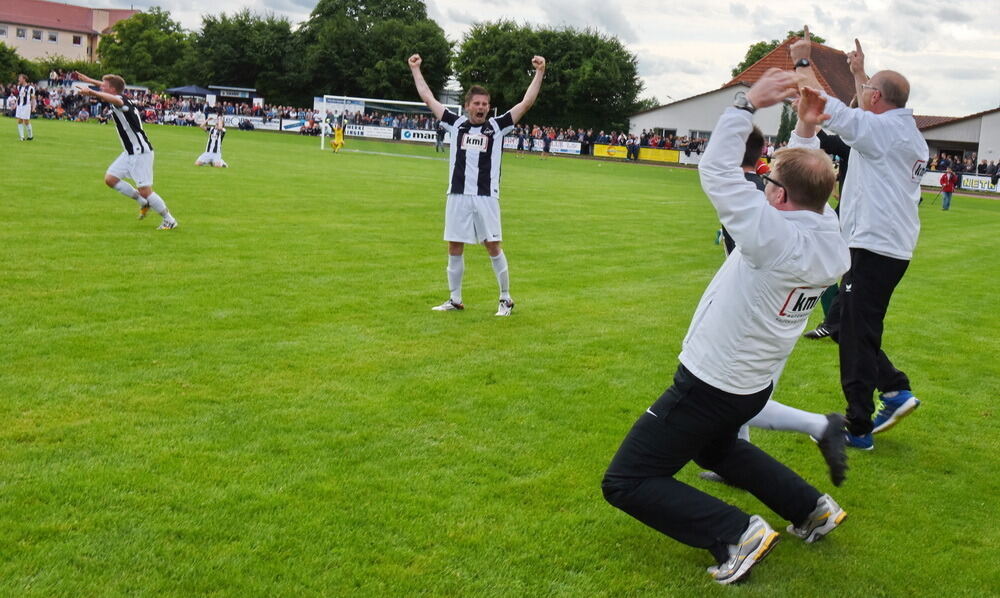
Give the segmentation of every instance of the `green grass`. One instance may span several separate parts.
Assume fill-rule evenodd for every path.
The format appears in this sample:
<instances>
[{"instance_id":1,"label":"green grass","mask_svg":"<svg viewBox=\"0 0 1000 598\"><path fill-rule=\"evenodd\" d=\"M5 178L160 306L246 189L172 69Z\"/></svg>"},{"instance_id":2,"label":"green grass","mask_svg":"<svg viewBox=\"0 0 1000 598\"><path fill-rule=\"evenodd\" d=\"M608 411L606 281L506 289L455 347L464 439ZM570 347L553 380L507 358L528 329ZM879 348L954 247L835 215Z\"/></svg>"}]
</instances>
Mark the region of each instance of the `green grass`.
<instances>
[{"instance_id":1,"label":"green grass","mask_svg":"<svg viewBox=\"0 0 1000 598\"><path fill-rule=\"evenodd\" d=\"M136 222L134 203L102 186L102 173L120 150L111 127L35 121L36 142L17 143L13 119L0 119L0 260L0 596L734 596L984 596L1000 589L998 505L1000 334L997 319L1000 201L956 197L948 214L924 203L921 243L890 307L884 348L911 378L924 406L867 453L853 453L847 484L834 490L813 443L798 434L756 431L753 440L838 500L851 515L844 527L816 546L787 538L741 589L716 587L704 571L711 557L659 535L604 503L599 486L604 469L633 420L669 385L689 316L723 256L712 242L718 223L691 170L567 159L505 158L503 193L505 240L517 308L512 318L495 318L496 284L484 250L467 251L464 313L431 312L447 295L443 225L446 162L318 150L315 138L231 131L226 141L227 170L194 168L205 134L187 128L148 127L156 151L155 186L182 225L175 232L155 232L159 218ZM820 413L842 409L835 344L800 342L784 373L779 399ZM776 516L747 494L699 481L692 464L679 477L783 526ZM433 148L349 140L347 147L431 156Z\"/></svg>"}]
</instances>

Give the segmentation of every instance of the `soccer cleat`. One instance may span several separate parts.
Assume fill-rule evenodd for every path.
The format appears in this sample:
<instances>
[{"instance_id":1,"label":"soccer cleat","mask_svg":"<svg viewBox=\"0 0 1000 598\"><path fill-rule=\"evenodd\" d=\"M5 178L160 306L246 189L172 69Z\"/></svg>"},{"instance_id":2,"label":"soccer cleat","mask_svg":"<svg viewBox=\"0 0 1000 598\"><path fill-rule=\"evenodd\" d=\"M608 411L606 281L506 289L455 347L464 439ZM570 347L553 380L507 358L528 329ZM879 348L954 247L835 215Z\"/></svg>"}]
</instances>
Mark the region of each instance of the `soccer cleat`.
<instances>
[{"instance_id":1,"label":"soccer cleat","mask_svg":"<svg viewBox=\"0 0 1000 598\"><path fill-rule=\"evenodd\" d=\"M464 310L464 304L455 302L450 299L443 304L436 306L432 307L432 310L437 311L459 311Z\"/></svg>"},{"instance_id":2,"label":"soccer cleat","mask_svg":"<svg viewBox=\"0 0 1000 598\"><path fill-rule=\"evenodd\" d=\"M178 223L175 219L170 221L163 221L159 227L155 230L172 230L178 226Z\"/></svg>"},{"instance_id":3,"label":"soccer cleat","mask_svg":"<svg viewBox=\"0 0 1000 598\"><path fill-rule=\"evenodd\" d=\"M860 436L856 436L845 430L844 435L845 443L847 447L868 451L873 450L874 446L873 438L871 433Z\"/></svg>"},{"instance_id":4,"label":"soccer cleat","mask_svg":"<svg viewBox=\"0 0 1000 598\"><path fill-rule=\"evenodd\" d=\"M507 299L500 299L499 301L498 310L495 315L498 316L510 316L514 306L514 301Z\"/></svg>"},{"instance_id":5,"label":"soccer cleat","mask_svg":"<svg viewBox=\"0 0 1000 598\"><path fill-rule=\"evenodd\" d=\"M886 431L895 425L904 417L910 414L920 405L920 401L908 390L902 390L894 397L888 398L883 394L879 395L882 403L882 408L877 413L873 423L874 427L872 432L875 434Z\"/></svg>"},{"instance_id":6,"label":"soccer cleat","mask_svg":"<svg viewBox=\"0 0 1000 598\"><path fill-rule=\"evenodd\" d=\"M150 207L148 204L142 207L141 207L139 211L138 220L143 220L147 215L150 209Z\"/></svg>"},{"instance_id":7,"label":"soccer cleat","mask_svg":"<svg viewBox=\"0 0 1000 598\"><path fill-rule=\"evenodd\" d=\"M846 439L845 434L845 419L841 414L831 413L826 416L828 424L822 436L816 441L822 455L828 466L831 480L835 486L840 486L846 477L847 463L847 456L845 450Z\"/></svg>"},{"instance_id":8,"label":"soccer cleat","mask_svg":"<svg viewBox=\"0 0 1000 598\"><path fill-rule=\"evenodd\" d=\"M818 500L815 508L800 528L790 524L787 528L788 532L800 538L807 543L813 543L831 532L843 522L847 514L828 494L824 494Z\"/></svg>"},{"instance_id":9,"label":"soccer cleat","mask_svg":"<svg viewBox=\"0 0 1000 598\"><path fill-rule=\"evenodd\" d=\"M707 569L716 582L725 585L740 581L748 575L752 567L762 560L770 551L779 540L779 534L760 516L752 515L747 529L741 536L738 544L729 546L730 558L724 563Z\"/></svg>"},{"instance_id":10,"label":"soccer cleat","mask_svg":"<svg viewBox=\"0 0 1000 598\"><path fill-rule=\"evenodd\" d=\"M803 336L810 339L821 339L830 336L832 332L826 325L820 324L816 329L806 332Z\"/></svg>"}]
</instances>

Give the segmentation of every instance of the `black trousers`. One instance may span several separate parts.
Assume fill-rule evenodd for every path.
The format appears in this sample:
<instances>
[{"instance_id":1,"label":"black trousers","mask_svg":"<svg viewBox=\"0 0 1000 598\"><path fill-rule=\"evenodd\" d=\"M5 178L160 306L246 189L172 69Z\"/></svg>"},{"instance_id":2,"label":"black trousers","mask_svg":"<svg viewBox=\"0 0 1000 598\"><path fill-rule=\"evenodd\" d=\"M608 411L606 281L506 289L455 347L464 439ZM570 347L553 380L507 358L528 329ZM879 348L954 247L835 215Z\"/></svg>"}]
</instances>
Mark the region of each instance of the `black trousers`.
<instances>
[{"instance_id":1,"label":"black trousers","mask_svg":"<svg viewBox=\"0 0 1000 598\"><path fill-rule=\"evenodd\" d=\"M614 457L603 479L602 488L606 501L647 525L685 544L709 550L720 564L729 558L727 545L737 543L749 524L749 514L672 477L692 459L700 466L718 473L731 483L750 492L779 515L797 525L803 524L815 506L821 494L795 473L753 445L736 437L739 427L762 409L772 391L771 387L752 395L735 395L716 389L697 378L681 365L675 374L674 383L635 423Z\"/></svg>"},{"instance_id":2,"label":"black trousers","mask_svg":"<svg viewBox=\"0 0 1000 598\"><path fill-rule=\"evenodd\" d=\"M831 336L839 345L841 383L848 405L847 416L850 433L863 436L873 430L872 417L874 410L874 391L886 392L911 389L908 377L895 367L881 348L884 320L893 291L902 278L910 261L892 258L858 248L851 248L851 268L842 279L839 295L839 331Z\"/></svg>"}]
</instances>

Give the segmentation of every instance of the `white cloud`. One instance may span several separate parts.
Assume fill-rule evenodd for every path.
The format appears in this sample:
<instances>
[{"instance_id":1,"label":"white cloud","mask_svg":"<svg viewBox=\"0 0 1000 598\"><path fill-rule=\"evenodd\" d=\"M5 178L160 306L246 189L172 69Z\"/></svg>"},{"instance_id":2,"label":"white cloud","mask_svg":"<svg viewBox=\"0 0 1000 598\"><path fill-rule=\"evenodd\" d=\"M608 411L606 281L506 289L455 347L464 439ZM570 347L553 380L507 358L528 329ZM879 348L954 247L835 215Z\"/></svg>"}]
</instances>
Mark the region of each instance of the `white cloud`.
<instances>
[{"instance_id":1,"label":"white cloud","mask_svg":"<svg viewBox=\"0 0 1000 598\"><path fill-rule=\"evenodd\" d=\"M757 41L783 38L788 30L798 30L805 22L831 46L849 51L856 36L863 42L870 72L887 67L905 74L911 81L911 105L918 114L965 115L1000 106L1000 37L996 33L996 19L976 15L974 3L938 5L921 0L844 0L832 3L827 0L789 0L779 5L730 0L699 0L683 3L643 0L427 0L428 14L442 26L450 40L461 40L471 23L503 18L536 25L590 27L618 37L637 56L647 95L677 99L714 89L729 80L729 70L742 60L747 48ZM271 12L297 23L305 20L318 0L214 0L207 4L202 0L64 0L72 3L98 7L161 6L190 30L200 27L202 13L236 12L244 7L263 13Z\"/></svg>"}]
</instances>

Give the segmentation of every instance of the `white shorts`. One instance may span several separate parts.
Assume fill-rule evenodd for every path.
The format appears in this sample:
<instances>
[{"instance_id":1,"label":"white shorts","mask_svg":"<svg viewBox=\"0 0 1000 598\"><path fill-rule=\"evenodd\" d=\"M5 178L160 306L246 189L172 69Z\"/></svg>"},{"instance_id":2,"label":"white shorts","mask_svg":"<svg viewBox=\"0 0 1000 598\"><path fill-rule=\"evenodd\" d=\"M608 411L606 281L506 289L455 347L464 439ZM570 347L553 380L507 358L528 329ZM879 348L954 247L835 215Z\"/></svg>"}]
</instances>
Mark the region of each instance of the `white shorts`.
<instances>
[{"instance_id":1,"label":"white shorts","mask_svg":"<svg viewBox=\"0 0 1000 598\"><path fill-rule=\"evenodd\" d=\"M222 158L221 153L215 152L203 152L195 162L199 164L211 164L214 166L222 166L226 164Z\"/></svg>"},{"instance_id":2,"label":"white shorts","mask_svg":"<svg viewBox=\"0 0 1000 598\"><path fill-rule=\"evenodd\" d=\"M126 152L122 152L119 156L108 168L106 173L119 179L130 178L133 180L138 188L147 187L151 187L153 183L153 164L154 156L153 152L130 155Z\"/></svg>"},{"instance_id":3,"label":"white shorts","mask_svg":"<svg viewBox=\"0 0 1000 598\"><path fill-rule=\"evenodd\" d=\"M476 244L486 241L497 242L502 240L499 199L489 196L447 194L444 241Z\"/></svg>"},{"instance_id":4,"label":"white shorts","mask_svg":"<svg viewBox=\"0 0 1000 598\"><path fill-rule=\"evenodd\" d=\"M17 105L15 112L15 118L22 120L29 120L31 117L31 108L30 104L28 105Z\"/></svg>"}]
</instances>

